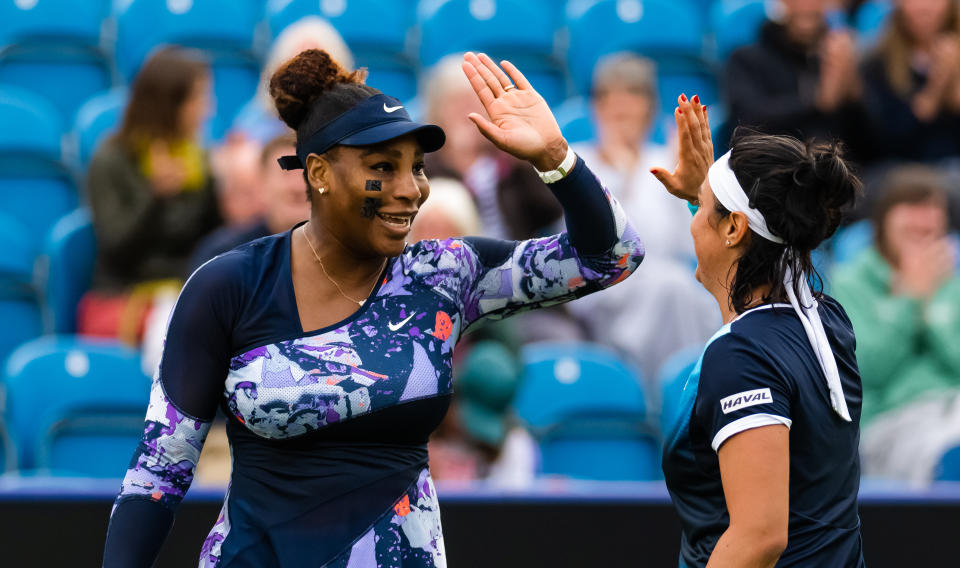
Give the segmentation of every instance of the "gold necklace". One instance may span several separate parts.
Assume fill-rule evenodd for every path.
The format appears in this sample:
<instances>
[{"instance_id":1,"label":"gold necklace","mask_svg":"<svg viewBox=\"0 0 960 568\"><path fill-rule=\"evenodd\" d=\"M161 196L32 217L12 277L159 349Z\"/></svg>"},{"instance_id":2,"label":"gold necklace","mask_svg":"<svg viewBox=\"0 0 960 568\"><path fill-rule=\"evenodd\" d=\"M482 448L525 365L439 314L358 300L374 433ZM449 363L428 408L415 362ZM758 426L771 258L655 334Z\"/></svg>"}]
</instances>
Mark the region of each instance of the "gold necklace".
<instances>
[{"instance_id":1,"label":"gold necklace","mask_svg":"<svg viewBox=\"0 0 960 568\"><path fill-rule=\"evenodd\" d=\"M353 299L345 294L338 283L332 278L326 270L323 264L320 256L312 244L312 243L306 232L306 224L301 226L301 230L308 245L326 277L334 284L341 296L350 301L357 304L362 307L365 303L366 299L360 300ZM375 274L376 277L381 273L386 263L387 259L385 258L379 269ZM374 280L374 287L376 284L376 280ZM371 286L371 293L373 288Z\"/></svg>"}]
</instances>

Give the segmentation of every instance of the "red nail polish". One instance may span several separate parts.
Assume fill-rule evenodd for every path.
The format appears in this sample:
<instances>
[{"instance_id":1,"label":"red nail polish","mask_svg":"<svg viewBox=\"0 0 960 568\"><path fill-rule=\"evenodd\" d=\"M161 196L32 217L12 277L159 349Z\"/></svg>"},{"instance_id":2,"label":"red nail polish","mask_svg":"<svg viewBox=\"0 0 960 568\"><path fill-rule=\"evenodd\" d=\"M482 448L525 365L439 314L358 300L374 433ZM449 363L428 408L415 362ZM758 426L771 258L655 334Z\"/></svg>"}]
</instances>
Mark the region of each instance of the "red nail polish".
<instances>
[{"instance_id":1,"label":"red nail polish","mask_svg":"<svg viewBox=\"0 0 960 568\"><path fill-rule=\"evenodd\" d=\"M698 95L694 95L693 99L692 99L695 103L699 104L699 97Z\"/></svg>"},{"instance_id":2,"label":"red nail polish","mask_svg":"<svg viewBox=\"0 0 960 568\"><path fill-rule=\"evenodd\" d=\"M685 94L681 94L680 98L682 102L686 102L687 100Z\"/></svg>"},{"instance_id":3,"label":"red nail polish","mask_svg":"<svg viewBox=\"0 0 960 568\"><path fill-rule=\"evenodd\" d=\"M679 113L679 114L683 114L682 108L681 110L678 106L678 109L677 109Z\"/></svg>"}]
</instances>

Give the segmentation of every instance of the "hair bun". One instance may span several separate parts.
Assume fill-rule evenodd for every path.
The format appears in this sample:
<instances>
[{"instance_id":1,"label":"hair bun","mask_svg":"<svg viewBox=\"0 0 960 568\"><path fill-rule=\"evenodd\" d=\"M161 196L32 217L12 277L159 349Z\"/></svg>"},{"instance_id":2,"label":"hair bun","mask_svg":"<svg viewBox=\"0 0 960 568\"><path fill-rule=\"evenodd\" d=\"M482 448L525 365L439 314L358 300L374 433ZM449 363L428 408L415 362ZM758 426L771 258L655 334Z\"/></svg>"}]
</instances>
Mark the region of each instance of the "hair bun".
<instances>
[{"instance_id":1,"label":"hair bun","mask_svg":"<svg viewBox=\"0 0 960 568\"><path fill-rule=\"evenodd\" d=\"M319 49L309 49L298 54L280 66L270 79L269 90L281 119L295 131L308 115L312 105L323 94L342 84L363 84L365 76L364 70L347 71L331 58L327 52Z\"/></svg>"},{"instance_id":2,"label":"hair bun","mask_svg":"<svg viewBox=\"0 0 960 568\"><path fill-rule=\"evenodd\" d=\"M796 164L793 174L795 190L785 192L784 208L786 219L783 236L790 244L798 248L812 250L836 231L848 206L852 205L860 191L861 184L844 158L843 145L838 141L808 141L805 145L804 157Z\"/></svg>"}]
</instances>

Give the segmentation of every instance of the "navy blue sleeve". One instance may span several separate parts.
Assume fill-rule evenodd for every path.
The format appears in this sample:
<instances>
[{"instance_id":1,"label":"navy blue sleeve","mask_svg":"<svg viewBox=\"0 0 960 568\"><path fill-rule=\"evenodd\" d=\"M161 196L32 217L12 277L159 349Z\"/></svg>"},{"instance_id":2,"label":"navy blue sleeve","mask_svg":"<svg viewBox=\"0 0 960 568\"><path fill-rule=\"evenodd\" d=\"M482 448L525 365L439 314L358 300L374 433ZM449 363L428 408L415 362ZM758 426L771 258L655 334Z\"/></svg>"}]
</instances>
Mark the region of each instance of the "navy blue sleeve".
<instances>
[{"instance_id":1,"label":"navy blue sleeve","mask_svg":"<svg viewBox=\"0 0 960 568\"><path fill-rule=\"evenodd\" d=\"M578 156L573 168L566 177L548 185L560 203L564 213L566 228L571 244L580 254L589 255L602 254L608 251L618 240L617 224L607 195L599 181L582 159Z\"/></svg>"},{"instance_id":2,"label":"navy blue sleeve","mask_svg":"<svg viewBox=\"0 0 960 568\"><path fill-rule=\"evenodd\" d=\"M160 366L152 386L143 435L130 463L112 512L104 552L104 567L151 567L172 524L177 507L191 484L203 444L215 414L229 368L231 332L238 309L243 274L233 253L228 253L204 265L193 274L184 286L171 316Z\"/></svg>"},{"instance_id":3,"label":"navy blue sleeve","mask_svg":"<svg viewBox=\"0 0 960 568\"><path fill-rule=\"evenodd\" d=\"M715 451L730 437L748 429L775 424L791 425L791 401L793 397L793 389L789 381L774 368L759 346L752 341L734 333L728 333L719 337L709 344L704 354L700 374L697 398L694 409L694 417L706 430Z\"/></svg>"}]
</instances>

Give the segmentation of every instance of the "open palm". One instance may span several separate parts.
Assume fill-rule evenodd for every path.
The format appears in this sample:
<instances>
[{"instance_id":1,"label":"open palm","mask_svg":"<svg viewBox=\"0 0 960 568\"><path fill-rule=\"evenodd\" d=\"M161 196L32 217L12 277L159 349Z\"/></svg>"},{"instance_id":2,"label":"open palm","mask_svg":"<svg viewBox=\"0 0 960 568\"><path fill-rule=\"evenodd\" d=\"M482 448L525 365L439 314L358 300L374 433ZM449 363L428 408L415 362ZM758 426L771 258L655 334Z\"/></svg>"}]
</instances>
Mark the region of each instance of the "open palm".
<instances>
[{"instance_id":1,"label":"open palm","mask_svg":"<svg viewBox=\"0 0 960 568\"><path fill-rule=\"evenodd\" d=\"M708 171L714 160L712 139L705 105L701 104L697 95L691 101L681 94L674 112L676 121L679 146L678 151L678 162L674 171L670 172L662 167L653 168L651 172L665 187L673 195L696 205L698 199L698 192L701 185L706 178Z\"/></svg>"},{"instance_id":2,"label":"open palm","mask_svg":"<svg viewBox=\"0 0 960 568\"><path fill-rule=\"evenodd\" d=\"M462 68L490 119L473 112L468 116L484 135L499 148L517 157L531 162L542 171L554 169L561 163L566 152L566 144L556 120L544 99L537 93L519 70L508 61L502 61L503 70L485 54L476 55L468 52L464 57Z\"/></svg>"}]
</instances>

